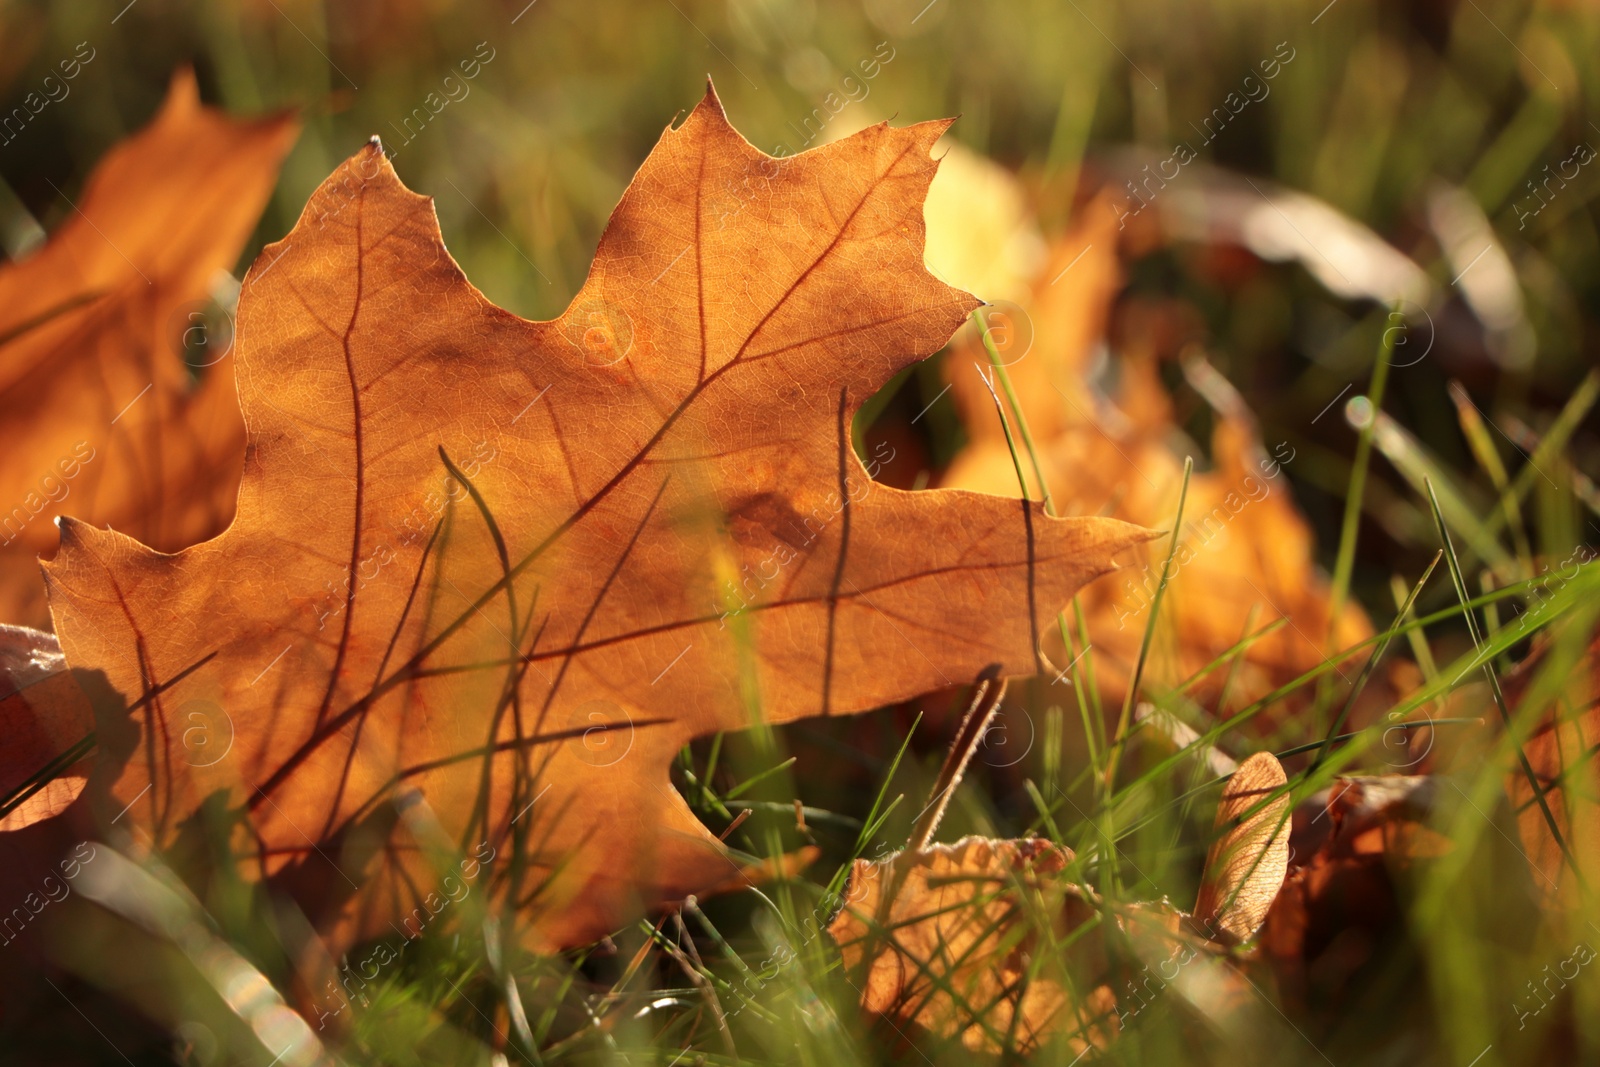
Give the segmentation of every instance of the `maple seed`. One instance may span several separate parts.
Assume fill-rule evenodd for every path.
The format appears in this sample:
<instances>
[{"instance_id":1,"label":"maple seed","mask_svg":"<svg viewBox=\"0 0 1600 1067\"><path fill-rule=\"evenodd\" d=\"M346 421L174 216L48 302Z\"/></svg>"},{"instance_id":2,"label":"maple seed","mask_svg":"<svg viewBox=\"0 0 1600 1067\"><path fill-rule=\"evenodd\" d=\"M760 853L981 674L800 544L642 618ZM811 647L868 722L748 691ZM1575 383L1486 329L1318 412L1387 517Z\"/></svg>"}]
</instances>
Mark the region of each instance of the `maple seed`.
<instances>
[{"instance_id":1,"label":"maple seed","mask_svg":"<svg viewBox=\"0 0 1600 1067\"><path fill-rule=\"evenodd\" d=\"M1271 753L1261 752L1245 760L1225 785L1214 825L1221 834L1213 843L1206 858L1206 870L1193 915L1196 925L1220 938L1247 940L1260 928L1283 884L1289 863L1290 799L1285 787L1287 780L1281 764Z\"/></svg>"}]
</instances>

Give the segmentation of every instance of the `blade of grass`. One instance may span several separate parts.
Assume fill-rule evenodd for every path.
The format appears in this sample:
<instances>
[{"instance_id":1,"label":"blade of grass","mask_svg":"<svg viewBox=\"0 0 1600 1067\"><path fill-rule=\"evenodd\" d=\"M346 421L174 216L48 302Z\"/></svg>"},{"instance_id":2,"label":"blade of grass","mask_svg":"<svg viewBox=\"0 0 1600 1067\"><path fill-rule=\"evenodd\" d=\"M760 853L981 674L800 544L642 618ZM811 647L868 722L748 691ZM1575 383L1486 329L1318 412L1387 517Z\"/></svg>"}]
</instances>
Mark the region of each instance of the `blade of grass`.
<instances>
[{"instance_id":1,"label":"blade of grass","mask_svg":"<svg viewBox=\"0 0 1600 1067\"><path fill-rule=\"evenodd\" d=\"M1519 502L1524 499L1538 477L1547 477L1543 468L1564 453L1570 439L1600 396L1600 370L1591 370L1579 385L1526 463L1513 480L1511 488L1512 497ZM1487 524L1492 535L1496 529L1497 516Z\"/></svg>"},{"instance_id":2,"label":"blade of grass","mask_svg":"<svg viewBox=\"0 0 1600 1067\"><path fill-rule=\"evenodd\" d=\"M702 791L703 797L710 797L710 784L716 771L720 757L724 736L724 732L719 731L712 739L707 759L706 767L702 777Z\"/></svg>"},{"instance_id":3,"label":"blade of grass","mask_svg":"<svg viewBox=\"0 0 1600 1067\"><path fill-rule=\"evenodd\" d=\"M1317 769L1323 761L1332 745L1334 737L1343 726L1376 666L1388 648L1397 627L1404 623L1407 615L1411 612L1418 597L1443 555L1442 549L1434 557L1397 612L1394 623L1373 648L1339 713L1329 728L1321 749L1308 768L1308 773Z\"/></svg>"},{"instance_id":4,"label":"blade of grass","mask_svg":"<svg viewBox=\"0 0 1600 1067\"><path fill-rule=\"evenodd\" d=\"M1418 440L1384 412L1376 412L1373 417L1375 424L1375 441L1379 449L1419 496L1427 496L1425 483L1432 482L1441 504L1442 512L1450 528L1462 537L1473 557L1511 574L1512 559L1489 532L1482 516L1493 509L1471 499L1441 463L1425 449Z\"/></svg>"},{"instance_id":5,"label":"blade of grass","mask_svg":"<svg viewBox=\"0 0 1600 1067\"><path fill-rule=\"evenodd\" d=\"M1022 408L1005 366L994 344L986 323L979 308L973 312L971 317L979 332L983 346L1009 403L1035 475L1047 515L1053 516L1057 514L1025 413Z\"/></svg>"},{"instance_id":6,"label":"blade of grass","mask_svg":"<svg viewBox=\"0 0 1600 1067\"><path fill-rule=\"evenodd\" d=\"M1183 515L1193 468L1193 458L1186 456L1178 505L1168 551L1152 602L1140 648L1124 699L1116 731L1107 754L1105 785L1108 791L1114 788L1114 781L1123 743L1132 718L1132 711L1141 683L1165 590L1172 577L1172 565L1181 534Z\"/></svg>"},{"instance_id":7,"label":"blade of grass","mask_svg":"<svg viewBox=\"0 0 1600 1067\"><path fill-rule=\"evenodd\" d=\"M994 403L1012 461L1023 500L1032 500L1013 435L998 394L989 377L978 364L974 363Z\"/></svg>"},{"instance_id":8,"label":"blade of grass","mask_svg":"<svg viewBox=\"0 0 1600 1067\"><path fill-rule=\"evenodd\" d=\"M1365 484L1373 442L1375 419L1369 419L1359 428L1356 449L1348 485L1330 597L1330 612L1327 638L1331 640L1346 601L1352 576ZM1366 397L1351 398L1350 406L1364 399L1374 413L1381 409L1395 343L1396 329L1384 329ZM1398 303L1389 316L1389 322L1403 312Z\"/></svg>"},{"instance_id":9,"label":"blade of grass","mask_svg":"<svg viewBox=\"0 0 1600 1067\"><path fill-rule=\"evenodd\" d=\"M1243 629L1244 635L1240 641L1214 660L1213 664L1229 662L1229 670L1219 691L1216 703L1217 714L1225 714L1228 699L1244 662L1247 649L1268 632L1284 625L1289 621L1287 616L1282 617L1262 630L1260 634L1251 635L1251 630L1260 616L1261 606L1259 602L1251 604ZM1193 681L1203 677L1211 670L1213 665L1207 665L1193 676ZM1185 690L1192 681L1178 687L1180 691Z\"/></svg>"},{"instance_id":10,"label":"blade of grass","mask_svg":"<svg viewBox=\"0 0 1600 1067\"><path fill-rule=\"evenodd\" d=\"M1064 713L1061 706L1053 704L1046 709L1044 749L1041 755L1042 773L1045 779L1053 783L1059 783L1061 776L1061 757L1064 739Z\"/></svg>"},{"instance_id":11,"label":"blade of grass","mask_svg":"<svg viewBox=\"0 0 1600 1067\"><path fill-rule=\"evenodd\" d=\"M1461 676L1480 665L1483 654L1495 655L1529 635L1504 630L1489 641L1482 652L1476 651L1449 667L1455 673L1441 672L1437 679L1408 695L1390 714L1395 722L1402 721L1419 708L1440 699ZM1214 723L1195 744L1215 744L1217 740L1283 699L1334 670L1332 662L1325 660L1228 718ZM1565 616L1580 600L1600 593L1600 565L1585 565L1580 576L1567 583L1551 598L1551 607L1542 613L1541 628ZM1187 749L1158 759L1143 775L1118 790L1107 802L1115 805L1189 757ZM1488 601L1484 597L1415 619L1396 629L1402 632L1425 628L1456 617ZM1317 778L1329 780L1338 773L1336 752L1305 787L1314 789ZM1364 639L1345 650L1352 654L1396 634L1393 630ZM1354 743L1346 750L1352 758L1365 749L1357 744L1374 733L1372 727L1353 736ZM1518 583L1520 589L1530 583Z\"/></svg>"},{"instance_id":12,"label":"blade of grass","mask_svg":"<svg viewBox=\"0 0 1600 1067\"><path fill-rule=\"evenodd\" d=\"M724 800L731 800L736 798L758 783L782 772L797 762L798 757L791 757L778 764L754 775L728 790L724 796Z\"/></svg>"},{"instance_id":13,"label":"blade of grass","mask_svg":"<svg viewBox=\"0 0 1600 1067\"><path fill-rule=\"evenodd\" d=\"M1055 824L1052 811L1035 784L1030 778L1024 781L1024 788L1050 835L1050 840L1059 843L1063 840L1059 827Z\"/></svg>"},{"instance_id":14,"label":"blade of grass","mask_svg":"<svg viewBox=\"0 0 1600 1067\"><path fill-rule=\"evenodd\" d=\"M889 767L884 777L883 783L868 813L861 836L856 843L855 851L858 856L870 838L871 832L881 825L889 810L885 808L880 815L887 793L895 775L909 748L910 742L922 718L922 713L919 711ZM900 802L897 798L890 807Z\"/></svg>"},{"instance_id":15,"label":"blade of grass","mask_svg":"<svg viewBox=\"0 0 1600 1067\"><path fill-rule=\"evenodd\" d=\"M1115 778L1122 750L1129 736L1133 710L1141 686L1165 591L1172 577L1172 566L1181 534L1184 509L1193 469L1193 457L1186 457L1178 504L1168 550L1151 604L1139 651L1126 690L1116 729L1107 751L1104 774L1096 788L1097 808L1091 824L1101 839L1110 844L1111 850L1102 866L1104 888L1108 895L1120 894L1119 854L1115 846L1118 815L1114 802Z\"/></svg>"},{"instance_id":16,"label":"blade of grass","mask_svg":"<svg viewBox=\"0 0 1600 1067\"><path fill-rule=\"evenodd\" d=\"M1498 601L1492 601L1483 607L1486 633L1492 635L1501 629L1501 620ZM1480 572L1480 587L1485 594L1490 594L1496 590L1495 576L1491 570L1486 569ZM1508 657L1502 656L1499 661L1501 671L1511 670L1512 664Z\"/></svg>"},{"instance_id":17,"label":"blade of grass","mask_svg":"<svg viewBox=\"0 0 1600 1067\"><path fill-rule=\"evenodd\" d=\"M1485 427L1482 415L1458 380L1449 382L1449 393L1456 408L1461 429L1477 462L1489 477L1499 495L1503 517L1510 530L1520 568L1520 577L1530 577L1534 572L1532 553L1519 503L1510 493L1510 480L1493 441Z\"/></svg>"},{"instance_id":18,"label":"blade of grass","mask_svg":"<svg viewBox=\"0 0 1600 1067\"><path fill-rule=\"evenodd\" d=\"M1301 788L1309 793L1335 778L1341 767L1353 761L1391 729L1411 729L1428 725L1427 721L1402 722L1420 708L1438 701L1467 673L1480 665L1485 654L1493 657L1527 636L1506 630L1492 637L1486 644L1485 653L1474 652L1463 657L1406 698L1389 713L1389 721L1335 739L1349 744L1346 749L1337 750ZM1331 669L1326 661L1228 719L1214 724L1195 744L1209 744L1284 697L1310 683ZM1554 595L1552 609L1543 617L1541 628L1565 616L1576 607L1594 600L1600 589L1600 567L1591 565ZM1120 804L1122 797L1144 787L1148 781L1169 772L1186 757L1187 749L1161 759L1136 781L1128 784L1112 802ZM1412 631L1440 623L1479 606L1481 601L1471 601L1463 608L1461 604L1408 622L1399 630ZM1352 647L1352 653L1386 637L1380 633ZM1159 817L1159 813L1127 827L1130 833ZM1199 788L1204 789L1221 784L1221 777ZM1322 746L1320 740L1299 750L1305 751ZM1435 724L1458 720L1434 719ZM1481 720L1467 718L1464 723L1476 723ZM1295 750L1278 753L1281 758Z\"/></svg>"},{"instance_id":19,"label":"blade of grass","mask_svg":"<svg viewBox=\"0 0 1600 1067\"><path fill-rule=\"evenodd\" d=\"M1519 765L1531 788L1553 838L1581 887L1587 891L1583 876L1551 811L1542 785L1515 733L1513 720L1491 658L1485 658L1481 666L1489 682L1492 697L1510 741L1515 744ZM1470 596L1442 514L1430 482L1428 496L1458 598L1464 606L1469 602ZM1482 657L1485 643L1474 613L1468 608L1463 615L1475 649Z\"/></svg>"},{"instance_id":20,"label":"blade of grass","mask_svg":"<svg viewBox=\"0 0 1600 1067\"><path fill-rule=\"evenodd\" d=\"M1105 732L1105 716L1097 681L1091 642L1089 638L1087 621L1080 597L1074 596L1072 604L1080 645L1084 650L1082 667L1084 686L1088 694L1094 713L1093 720L1099 732L1099 750L1103 753L1108 744Z\"/></svg>"},{"instance_id":21,"label":"blade of grass","mask_svg":"<svg viewBox=\"0 0 1600 1067\"><path fill-rule=\"evenodd\" d=\"M1438 670L1423 632L1419 629L1410 629L1405 633L1414 658L1422 671L1424 678L1431 679L1438 677ZM1407 590L1400 575L1391 575L1391 592L1397 611L1405 601Z\"/></svg>"},{"instance_id":22,"label":"blade of grass","mask_svg":"<svg viewBox=\"0 0 1600 1067\"><path fill-rule=\"evenodd\" d=\"M73 765L90 754L96 746L96 734L91 732L54 758L10 793L0 805L0 818L5 817L52 782Z\"/></svg>"},{"instance_id":23,"label":"blade of grass","mask_svg":"<svg viewBox=\"0 0 1600 1067\"><path fill-rule=\"evenodd\" d=\"M919 711L889 766L852 849L850 857L838 868L825 889L824 898L829 901L836 900L849 874L853 862L861 856L868 844L885 823L894 810L904 800L904 794L899 795L885 807L884 803L896 773L908 750L912 738L923 714Z\"/></svg>"},{"instance_id":24,"label":"blade of grass","mask_svg":"<svg viewBox=\"0 0 1600 1067\"><path fill-rule=\"evenodd\" d=\"M1072 680L1076 700L1080 713L1091 767L1095 770L1098 795L1098 780L1102 771L1101 750L1096 737L1097 732L1091 720L1089 703L1084 691L1083 671L1073 673ZM1088 657L1089 649L1087 644L1082 652L1073 654L1074 643L1067 628L1065 613L1061 611L1058 615L1058 625L1067 653L1073 656L1066 669L1070 670L1077 661Z\"/></svg>"},{"instance_id":25,"label":"blade of grass","mask_svg":"<svg viewBox=\"0 0 1600 1067\"><path fill-rule=\"evenodd\" d=\"M1442 725L1483 725L1484 719L1477 717L1447 717L1440 718L1383 724L1383 731L1419 729ZM1335 744L1356 739L1376 728L1377 724L1364 730L1337 735L1328 740L1311 742L1275 752L1274 755L1281 760L1309 752L1322 750L1331 742ZM1217 782L1224 780L1219 778Z\"/></svg>"}]
</instances>

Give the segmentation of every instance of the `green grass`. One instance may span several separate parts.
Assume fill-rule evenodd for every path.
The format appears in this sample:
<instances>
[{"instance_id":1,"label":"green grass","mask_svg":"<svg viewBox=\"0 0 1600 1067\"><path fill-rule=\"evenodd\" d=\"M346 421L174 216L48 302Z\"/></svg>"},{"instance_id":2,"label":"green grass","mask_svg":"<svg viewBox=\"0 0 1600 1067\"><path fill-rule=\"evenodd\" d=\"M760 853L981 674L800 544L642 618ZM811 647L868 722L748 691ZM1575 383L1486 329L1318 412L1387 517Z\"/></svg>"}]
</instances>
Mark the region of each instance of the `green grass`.
<instances>
[{"instance_id":1,"label":"green grass","mask_svg":"<svg viewBox=\"0 0 1600 1067\"><path fill-rule=\"evenodd\" d=\"M825 857L798 879L688 904L676 912L617 931L606 943L557 956L533 956L505 944L475 901L428 930L355 997L323 996L329 1038L345 1063L588 1062L968 1062L960 1043L860 1013L854 987L823 927L838 907L850 862L900 849L939 766L940 742L920 716L899 732L882 715L859 724L787 727L759 735L720 735L683 751L678 784L698 814L744 852L767 857L813 842ZM1427 683L1366 728L1318 738L1308 722L1303 743L1281 749L1296 802L1351 771L1383 772L1385 732L1459 690L1480 715L1430 719L1437 741L1453 736L1482 757L1457 759L1440 767L1450 797L1428 821L1455 846L1447 855L1396 874L1400 915L1366 965L1324 999L1275 1007L1282 995L1258 963L1251 971L1257 998L1225 1030L1175 984L1147 1004L1123 996L1131 1025L1100 1059L1123 1064L1365 1062L1403 1048L1444 1063L1485 1052L1484 1063L1525 1063L1555 1033L1591 1051L1595 1037L1550 1008L1519 1029L1509 1003L1533 1004L1525 984L1593 938L1594 901L1538 919L1504 798L1504 780L1533 713L1562 691L1559 676L1597 627L1600 569L1591 564L1535 599L1535 580L1510 580L1470 597L1437 502L1416 502L1434 515L1459 602L1418 615L1427 575L1418 579L1387 628L1348 651L1373 665L1400 639L1428 641L1439 661ZM1261 745L1248 724L1285 700L1307 698L1334 672L1327 662L1220 722L1199 722L1200 740L1178 752L1147 730L1129 730L1106 744L1107 711L1088 695L1082 662L1065 697L1019 684L1007 715L1031 718L1054 746L1003 770L985 763L983 747L953 801L940 840L966 833L1044 837L1074 850L1064 879L1099 894L1099 919L1066 933L1038 914L1006 936L1029 944L1029 976L1083 990L1092 981L1091 950L1117 908L1166 897L1182 908L1191 904L1221 781L1204 772L1196 753L1209 744L1241 756ZM292 966L270 903L220 870L188 914L216 942L230 945L279 988L288 989ZM1568 650L1544 668L1542 702L1507 708L1502 694L1459 687L1534 637ZM220 1002L199 1013L192 989L184 1009L246 1063L271 1058ZM1530 626L1481 630L1474 614L1544 602ZM852 743L860 768L818 780L819 751ZM1070 1027L1034 1055L1042 1062L1072 1063ZM1143 697L1182 718L1195 711L1179 689ZM1227 670L1263 627L1204 667L1201 674ZM970 1005L974 1017L1002 1045L1017 1034L985 1021L985 1005ZM1580 980L1569 995L1580 1014L1592 989ZM1491 728L1491 701L1508 716L1504 733ZM1475 639L1465 647L1447 638L1464 625ZM794 801L805 805L806 830L797 829ZM1107 752L1123 749L1120 776Z\"/></svg>"}]
</instances>

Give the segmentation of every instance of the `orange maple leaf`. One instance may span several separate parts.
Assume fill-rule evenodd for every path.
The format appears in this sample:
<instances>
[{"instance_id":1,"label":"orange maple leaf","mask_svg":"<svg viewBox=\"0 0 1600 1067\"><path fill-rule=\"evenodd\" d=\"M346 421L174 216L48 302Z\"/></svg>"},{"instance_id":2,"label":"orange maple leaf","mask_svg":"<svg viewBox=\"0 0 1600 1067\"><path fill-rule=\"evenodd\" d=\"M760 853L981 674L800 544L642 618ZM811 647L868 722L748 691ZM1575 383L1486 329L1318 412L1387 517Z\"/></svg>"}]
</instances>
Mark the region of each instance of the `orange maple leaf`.
<instances>
[{"instance_id":1,"label":"orange maple leaf","mask_svg":"<svg viewBox=\"0 0 1600 1067\"><path fill-rule=\"evenodd\" d=\"M179 349L191 308L199 306L217 272L232 268L272 189L278 166L296 136L297 123L286 114L243 123L200 105L194 76L185 70L174 77L166 103L150 126L113 149L97 167L64 224L39 251L0 267L0 419L9 431L0 458L0 620L42 626L48 618L36 557L56 548L55 514L69 513L88 523L108 524L159 549L174 550L220 532L231 518L245 433L234 398L231 361L213 355L198 386Z\"/></svg>"},{"instance_id":2,"label":"orange maple leaf","mask_svg":"<svg viewBox=\"0 0 1600 1067\"><path fill-rule=\"evenodd\" d=\"M480 858L498 893L530 920L536 945L580 944L613 928L637 907L727 883L739 867L669 785L668 764L690 738L753 724L861 712L967 678L994 661L1012 675L1041 668L1040 634L1072 594L1148 533L1113 519L1050 520L1034 504L964 491L900 492L875 483L850 445L853 412L899 370L939 349L977 302L924 271L922 201L936 167L928 152L949 122L875 128L791 159L772 160L741 139L711 91L688 118L665 132L614 211L585 286L560 319L528 323L488 303L447 254L429 200L403 188L375 141L348 161L316 192L294 230L250 269L239 306L238 384L249 439L236 519L220 537L169 556L83 522L62 521L62 550L46 570L53 616L69 665L101 670L127 699L134 731L120 747L102 724L104 763L89 790L103 818L118 811L155 845L166 844L212 795L246 817L249 862L290 888L320 927L346 935L385 930L435 896L439 879L422 852L442 839Z\"/></svg>"}]
</instances>

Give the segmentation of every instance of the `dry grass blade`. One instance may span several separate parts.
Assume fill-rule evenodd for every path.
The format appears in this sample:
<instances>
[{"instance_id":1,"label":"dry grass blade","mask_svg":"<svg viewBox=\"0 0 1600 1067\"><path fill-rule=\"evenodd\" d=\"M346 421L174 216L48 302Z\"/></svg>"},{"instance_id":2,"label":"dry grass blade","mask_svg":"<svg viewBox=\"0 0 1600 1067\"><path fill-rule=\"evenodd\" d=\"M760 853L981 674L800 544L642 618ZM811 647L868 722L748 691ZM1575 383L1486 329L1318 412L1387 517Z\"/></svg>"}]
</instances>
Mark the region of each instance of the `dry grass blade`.
<instances>
[{"instance_id":1,"label":"dry grass blade","mask_svg":"<svg viewBox=\"0 0 1600 1067\"><path fill-rule=\"evenodd\" d=\"M908 850L924 849L931 841L972 756L994 716L1004 696L1006 688L1005 680L999 676L1001 668L1000 664L991 664L979 674L971 704L964 716L934 786L928 803L918 818L908 841Z\"/></svg>"}]
</instances>

